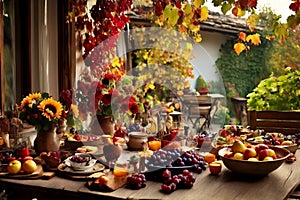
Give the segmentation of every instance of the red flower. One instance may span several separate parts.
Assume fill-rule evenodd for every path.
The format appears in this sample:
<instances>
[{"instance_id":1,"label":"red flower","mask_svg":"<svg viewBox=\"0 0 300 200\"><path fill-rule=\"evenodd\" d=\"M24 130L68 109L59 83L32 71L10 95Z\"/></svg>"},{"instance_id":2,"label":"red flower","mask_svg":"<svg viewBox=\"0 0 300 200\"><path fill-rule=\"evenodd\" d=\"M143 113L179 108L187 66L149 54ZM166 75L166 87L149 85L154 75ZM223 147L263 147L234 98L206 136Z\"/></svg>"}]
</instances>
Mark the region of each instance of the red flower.
<instances>
[{"instance_id":1,"label":"red flower","mask_svg":"<svg viewBox=\"0 0 300 200\"><path fill-rule=\"evenodd\" d=\"M107 105L111 104L112 94L108 93L110 94L104 94L102 98L102 100L103 104Z\"/></svg>"},{"instance_id":2,"label":"red flower","mask_svg":"<svg viewBox=\"0 0 300 200\"><path fill-rule=\"evenodd\" d=\"M138 104L136 103L130 103L129 105L129 109L131 113L136 114L139 110Z\"/></svg>"},{"instance_id":3,"label":"red flower","mask_svg":"<svg viewBox=\"0 0 300 200\"><path fill-rule=\"evenodd\" d=\"M116 77L112 74L105 74L104 78L107 79L114 79Z\"/></svg>"}]
</instances>

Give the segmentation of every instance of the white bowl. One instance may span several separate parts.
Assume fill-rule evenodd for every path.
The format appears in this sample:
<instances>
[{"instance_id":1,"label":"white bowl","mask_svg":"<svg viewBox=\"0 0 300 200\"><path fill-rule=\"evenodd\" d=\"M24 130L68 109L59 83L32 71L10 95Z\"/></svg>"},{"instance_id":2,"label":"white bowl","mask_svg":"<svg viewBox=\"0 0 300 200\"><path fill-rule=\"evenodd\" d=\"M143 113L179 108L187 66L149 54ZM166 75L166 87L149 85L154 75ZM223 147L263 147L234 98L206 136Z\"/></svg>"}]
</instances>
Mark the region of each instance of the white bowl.
<instances>
[{"instance_id":1,"label":"white bowl","mask_svg":"<svg viewBox=\"0 0 300 200\"><path fill-rule=\"evenodd\" d=\"M65 160L65 164L70 167L74 170L79 171L83 171L88 169L94 166L95 165L97 160L92 158L90 154L76 154L69 157Z\"/></svg>"}]
</instances>

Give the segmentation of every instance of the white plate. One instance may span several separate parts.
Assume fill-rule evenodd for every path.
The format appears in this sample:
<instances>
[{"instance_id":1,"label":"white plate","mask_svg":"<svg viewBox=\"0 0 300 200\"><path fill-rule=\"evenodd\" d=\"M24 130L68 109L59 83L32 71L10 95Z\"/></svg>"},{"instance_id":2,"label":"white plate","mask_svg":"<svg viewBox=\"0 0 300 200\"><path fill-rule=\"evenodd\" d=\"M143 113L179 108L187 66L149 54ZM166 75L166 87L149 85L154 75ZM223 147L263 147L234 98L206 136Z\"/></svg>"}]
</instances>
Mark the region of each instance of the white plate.
<instances>
[{"instance_id":1,"label":"white plate","mask_svg":"<svg viewBox=\"0 0 300 200\"><path fill-rule=\"evenodd\" d=\"M95 159L91 159L88 163L88 165L85 164L87 163L76 163L76 167L74 164L75 163L70 160L71 158L72 157L68 157L64 162L66 165L76 171L84 171L89 169L95 165L97 160ZM80 165L81 164L83 165Z\"/></svg>"}]
</instances>

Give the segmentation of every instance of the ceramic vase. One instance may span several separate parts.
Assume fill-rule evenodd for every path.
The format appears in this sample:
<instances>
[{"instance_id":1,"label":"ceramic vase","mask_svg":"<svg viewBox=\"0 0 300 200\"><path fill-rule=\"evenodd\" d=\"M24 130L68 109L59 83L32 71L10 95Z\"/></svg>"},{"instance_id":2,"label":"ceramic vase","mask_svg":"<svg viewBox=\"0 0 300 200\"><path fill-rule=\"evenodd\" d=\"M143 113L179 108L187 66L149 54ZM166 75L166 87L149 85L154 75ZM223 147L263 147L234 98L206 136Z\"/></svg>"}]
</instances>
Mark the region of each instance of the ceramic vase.
<instances>
[{"instance_id":1,"label":"ceramic vase","mask_svg":"<svg viewBox=\"0 0 300 200\"><path fill-rule=\"evenodd\" d=\"M38 155L43 152L47 152L58 151L60 147L60 140L56 132L56 127L54 126L53 125L49 131L40 130L37 134L37 136L34 141L34 148L37 155Z\"/></svg>"},{"instance_id":2,"label":"ceramic vase","mask_svg":"<svg viewBox=\"0 0 300 200\"><path fill-rule=\"evenodd\" d=\"M114 123L113 116L105 116L97 115L97 119L99 123L100 127L100 134L112 135L113 137L114 133Z\"/></svg>"}]
</instances>

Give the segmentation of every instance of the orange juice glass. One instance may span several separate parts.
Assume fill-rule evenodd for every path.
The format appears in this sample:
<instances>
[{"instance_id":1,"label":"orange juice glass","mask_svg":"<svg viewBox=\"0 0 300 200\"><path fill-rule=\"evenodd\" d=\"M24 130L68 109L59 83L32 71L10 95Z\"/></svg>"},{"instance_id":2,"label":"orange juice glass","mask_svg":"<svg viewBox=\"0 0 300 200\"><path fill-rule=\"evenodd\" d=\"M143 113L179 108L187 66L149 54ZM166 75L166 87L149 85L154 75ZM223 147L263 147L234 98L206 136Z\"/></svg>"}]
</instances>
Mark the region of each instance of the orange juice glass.
<instances>
[{"instance_id":1,"label":"orange juice glass","mask_svg":"<svg viewBox=\"0 0 300 200\"><path fill-rule=\"evenodd\" d=\"M114 168L113 173L115 177L123 177L128 175L128 166L123 164L124 165L118 164L116 164Z\"/></svg>"},{"instance_id":2,"label":"orange juice glass","mask_svg":"<svg viewBox=\"0 0 300 200\"><path fill-rule=\"evenodd\" d=\"M161 141L159 140L152 140L154 141L149 141L149 149L150 149L154 151L159 150L161 147Z\"/></svg>"}]
</instances>

